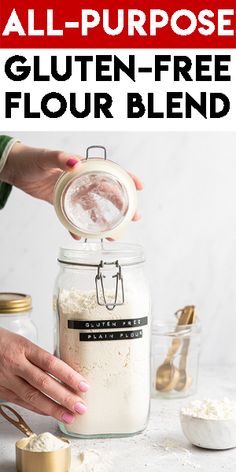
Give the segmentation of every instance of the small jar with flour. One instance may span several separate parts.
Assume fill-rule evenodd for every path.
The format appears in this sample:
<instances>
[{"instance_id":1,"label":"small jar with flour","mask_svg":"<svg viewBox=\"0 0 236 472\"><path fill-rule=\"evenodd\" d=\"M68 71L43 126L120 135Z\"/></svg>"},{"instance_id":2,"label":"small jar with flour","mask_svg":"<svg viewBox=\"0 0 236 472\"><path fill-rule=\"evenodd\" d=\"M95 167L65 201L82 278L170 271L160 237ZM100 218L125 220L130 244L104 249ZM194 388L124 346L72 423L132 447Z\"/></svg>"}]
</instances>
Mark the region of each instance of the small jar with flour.
<instances>
[{"instance_id":1,"label":"small jar with flour","mask_svg":"<svg viewBox=\"0 0 236 472\"><path fill-rule=\"evenodd\" d=\"M122 233L125 223L131 220L135 210L136 191L132 180L126 172L115 164L102 159L88 159L89 169L81 164L75 174L63 177L55 189L55 204L59 218L69 230L85 238L85 242L79 242L73 249L61 248L58 259L60 270L56 283L54 299L55 323L55 354L86 378L90 386L84 397L88 408L85 415L77 417L71 425L59 424L62 432L79 437L96 437L127 436L139 433L145 429L148 420L150 400L150 295L144 271L144 255L141 247L131 244L104 241L108 236L113 238ZM92 241L96 238L102 241Z\"/></svg>"}]
</instances>

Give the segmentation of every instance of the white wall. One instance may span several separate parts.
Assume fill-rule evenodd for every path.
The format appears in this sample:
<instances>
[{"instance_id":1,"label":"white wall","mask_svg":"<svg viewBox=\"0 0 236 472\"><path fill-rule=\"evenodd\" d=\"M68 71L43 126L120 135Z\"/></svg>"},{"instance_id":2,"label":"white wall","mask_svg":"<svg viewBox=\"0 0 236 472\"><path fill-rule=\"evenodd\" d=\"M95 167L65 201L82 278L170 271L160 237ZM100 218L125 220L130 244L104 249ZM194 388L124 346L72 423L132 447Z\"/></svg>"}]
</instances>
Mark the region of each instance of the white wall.
<instances>
[{"instance_id":1,"label":"white wall","mask_svg":"<svg viewBox=\"0 0 236 472\"><path fill-rule=\"evenodd\" d=\"M166 317L185 304L196 304L204 331L202 361L206 363L236 363L236 206L236 134L227 133L213 134L195 133L61 133L15 133L16 137L31 145L63 149L73 153L84 154L87 145L104 144L111 158L141 176L145 184L145 191L140 195L139 204L143 217L141 222L130 225L126 239L144 244L148 261L147 266L153 297L153 313L155 317ZM52 338L51 296L57 269L56 257L59 245L71 244L71 239L56 218L53 208L47 204L33 199L14 189L5 209L0 212L0 291L22 291L32 294L34 303L34 318L39 328L40 344L51 350Z\"/></svg>"}]
</instances>

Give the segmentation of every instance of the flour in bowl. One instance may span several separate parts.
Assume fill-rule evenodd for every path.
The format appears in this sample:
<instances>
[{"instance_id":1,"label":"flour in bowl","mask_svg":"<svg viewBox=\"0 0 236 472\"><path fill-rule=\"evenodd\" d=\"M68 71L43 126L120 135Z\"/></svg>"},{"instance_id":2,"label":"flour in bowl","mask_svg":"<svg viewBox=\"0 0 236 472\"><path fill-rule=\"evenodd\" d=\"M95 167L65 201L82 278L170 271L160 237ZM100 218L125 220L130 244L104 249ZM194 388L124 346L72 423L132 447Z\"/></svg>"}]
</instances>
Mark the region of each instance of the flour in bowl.
<instances>
[{"instance_id":1,"label":"flour in bowl","mask_svg":"<svg viewBox=\"0 0 236 472\"><path fill-rule=\"evenodd\" d=\"M224 398L220 400L207 398L200 400L194 400L181 409L182 414L198 418L213 420L226 420L231 419L236 416L236 410L235 403L227 398Z\"/></svg>"}]
</instances>

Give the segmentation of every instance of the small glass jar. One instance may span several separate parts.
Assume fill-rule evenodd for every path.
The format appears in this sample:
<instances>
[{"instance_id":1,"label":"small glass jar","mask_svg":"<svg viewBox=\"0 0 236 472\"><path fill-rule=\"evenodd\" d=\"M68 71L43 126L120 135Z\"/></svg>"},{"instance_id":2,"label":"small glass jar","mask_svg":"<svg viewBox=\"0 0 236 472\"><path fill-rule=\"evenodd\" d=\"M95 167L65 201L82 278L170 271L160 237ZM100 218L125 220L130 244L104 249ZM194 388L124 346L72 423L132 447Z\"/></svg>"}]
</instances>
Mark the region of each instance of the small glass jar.
<instances>
[{"instance_id":1,"label":"small glass jar","mask_svg":"<svg viewBox=\"0 0 236 472\"><path fill-rule=\"evenodd\" d=\"M79 243L76 249L61 249L59 257L60 271L56 283L54 300L55 320L55 354L84 376L90 386L89 391L82 395L88 407L86 414L82 416L78 415L71 425L59 424L61 431L70 435L84 438L99 437L120 437L136 434L144 430L148 422L150 399L150 300L148 287L143 268L144 260L142 248L131 244L101 242L99 243Z\"/></svg>"},{"instance_id":2,"label":"small glass jar","mask_svg":"<svg viewBox=\"0 0 236 472\"><path fill-rule=\"evenodd\" d=\"M196 393L199 367L199 360L201 341L201 328L199 322L192 324L178 326L172 321L168 323L155 323L152 328L152 398L160 396L167 398L182 398Z\"/></svg>"},{"instance_id":3,"label":"small glass jar","mask_svg":"<svg viewBox=\"0 0 236 472\"><path fill-rule=\"evenodd\" d=\"M34 343L37 342L37 332L36 327L33 322L31 318L32 306L32 298L28 295L17 293L11 293L7 292L5 293L0 293L0 327L8 330L17 334L25 337Z\"/></svg>"}]
</instances>

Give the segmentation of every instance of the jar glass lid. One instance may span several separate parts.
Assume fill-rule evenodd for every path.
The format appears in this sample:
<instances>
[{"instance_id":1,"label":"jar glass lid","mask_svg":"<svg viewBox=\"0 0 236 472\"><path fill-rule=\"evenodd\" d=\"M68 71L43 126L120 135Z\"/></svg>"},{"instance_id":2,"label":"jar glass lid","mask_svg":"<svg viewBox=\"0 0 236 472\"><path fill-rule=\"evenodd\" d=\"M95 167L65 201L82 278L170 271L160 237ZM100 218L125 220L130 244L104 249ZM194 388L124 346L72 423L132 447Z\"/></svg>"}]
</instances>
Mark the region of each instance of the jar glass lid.
<instances>
[{"instance_id":1,"label":"jar glass lid","mask_svg":"<svg viewBox=\"0 0 236 472\"><path fill-rule=\"evenodd\" d=\"M54 192L54 203L55 209L60 220L67 229L75 234L85 238L100 238L111 237L115 238L119 237L127 223L132 219L136 209L136 189L133 181L129 174L117 164L109 160L101 158L92 158L88 159L88 147L87 154L87 159L82 161L74 170L62 174L55 187Z\"/></svg>"}]
</instances>

